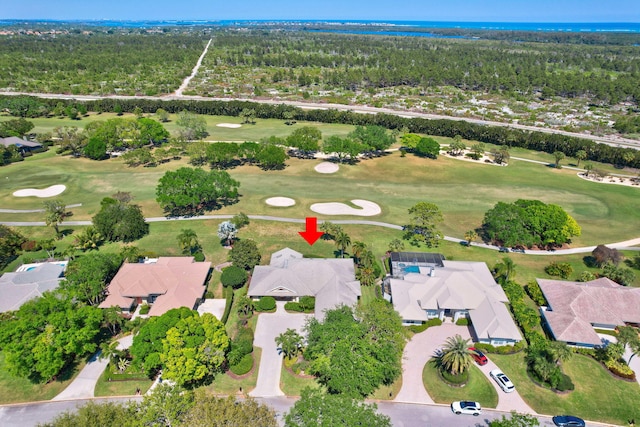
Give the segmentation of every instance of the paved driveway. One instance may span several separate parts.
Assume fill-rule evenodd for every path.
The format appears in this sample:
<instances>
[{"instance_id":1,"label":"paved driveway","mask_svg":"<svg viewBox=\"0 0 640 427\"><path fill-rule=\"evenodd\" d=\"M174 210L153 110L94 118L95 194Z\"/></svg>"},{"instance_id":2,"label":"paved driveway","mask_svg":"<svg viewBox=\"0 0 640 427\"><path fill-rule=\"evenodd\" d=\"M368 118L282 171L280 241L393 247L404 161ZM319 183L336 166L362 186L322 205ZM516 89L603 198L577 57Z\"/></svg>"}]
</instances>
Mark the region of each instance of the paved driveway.
<instances>
[{"instance_id":1,"label":"paved driveway","mask_svg":"<svg viewBox=\"0 0 640 427\"><path fill-rule=\"evenodd\" d=\"M109 360L106 358L100 358L101 351L96 352L74 380L60 393L51 400L57 401L60 400L77 399L94 397L94 392L97 381L107 367ZM118 349L122 350L131 346L133 335L128 335L118 340L119 342Z\"/></svg>"},{"instance_id":2,"label":"paved driveway","mask_svg":"<svg viewBox=\"0 0 640 427\"><path fill-rule=\"evenodd\" d=\"M283 356L279 353L274 339L289 328L295 329L301 334L306 318L313 315L297 314L293 314L287 313L284 309L284 302L277 302L277 303L277 311L274 313L264 313L260 314L258 320L254 337L254 345L262 348L262 353L260 363L256 388L249 393L250 396L257 397L284 396L280 388L280 383L282 363Z\"/></svg>"},{"instance_id":3,"label":"paved driveway","mask_svg":"<svg viewBox=\"0 0 640 427\"><path fill-rule=\"evenodd\" d=\"M403 379L402 388L394 400L395 402L412 403L434 403L426 391L422 381L422 371L425 364L445 342L448 337L459 335L466 339L471 338L468 328L450 323L446 323L437 327L432 327L421 333L415 334L405 348L403 358ZM489 360L488 364L480 368L497 391L499 399L497 409L503 409L508 411L515 410L520 412L536 414L524 401L516 391L511 393L504 393L489 376L489 372L498 367Z\"/></svg>"}]
</instances>

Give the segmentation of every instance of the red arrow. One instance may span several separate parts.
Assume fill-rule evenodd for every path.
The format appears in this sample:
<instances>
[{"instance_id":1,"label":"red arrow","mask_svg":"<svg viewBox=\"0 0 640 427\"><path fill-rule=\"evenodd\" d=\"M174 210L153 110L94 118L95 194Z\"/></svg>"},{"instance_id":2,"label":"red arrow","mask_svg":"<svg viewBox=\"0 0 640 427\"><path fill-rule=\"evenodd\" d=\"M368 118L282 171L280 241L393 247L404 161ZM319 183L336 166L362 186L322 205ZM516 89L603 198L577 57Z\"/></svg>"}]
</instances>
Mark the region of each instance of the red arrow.
<instances>
[{"instance_id":1,"label":"red arrow","mask_svg":"<svg viewBox=\"0 0 640 427\"><path fill-rule=\"evenodd\" d=\"M312 246L324 233L317 230L317 217L306 217L306 230L298 233Z\"/></svg>"}]
</instances>

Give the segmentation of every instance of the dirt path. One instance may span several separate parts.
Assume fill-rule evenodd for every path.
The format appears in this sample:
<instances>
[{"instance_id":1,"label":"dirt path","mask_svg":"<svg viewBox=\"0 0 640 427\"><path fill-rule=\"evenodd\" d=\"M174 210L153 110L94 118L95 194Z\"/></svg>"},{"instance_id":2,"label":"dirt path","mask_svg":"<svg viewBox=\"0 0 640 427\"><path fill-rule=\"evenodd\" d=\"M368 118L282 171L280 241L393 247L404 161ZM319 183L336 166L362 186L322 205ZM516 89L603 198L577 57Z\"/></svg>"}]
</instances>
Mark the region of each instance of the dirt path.
<instances>
[{"instance_id":1,"label":"dirt path","mask_svg":"<svg viewBox=\"0 0 640 427\"><path fill-rule=\"evenodd\" d=\"M211 43L212 43L212 39L210 39L205 48L202 54L199 58L195 66L192 71L191 75L188 76L174 93L175 96L182 97L183 92L187 87L191 80L194 78L198 71L203 59L205 56Z\"/></svg>"}]
</instances>

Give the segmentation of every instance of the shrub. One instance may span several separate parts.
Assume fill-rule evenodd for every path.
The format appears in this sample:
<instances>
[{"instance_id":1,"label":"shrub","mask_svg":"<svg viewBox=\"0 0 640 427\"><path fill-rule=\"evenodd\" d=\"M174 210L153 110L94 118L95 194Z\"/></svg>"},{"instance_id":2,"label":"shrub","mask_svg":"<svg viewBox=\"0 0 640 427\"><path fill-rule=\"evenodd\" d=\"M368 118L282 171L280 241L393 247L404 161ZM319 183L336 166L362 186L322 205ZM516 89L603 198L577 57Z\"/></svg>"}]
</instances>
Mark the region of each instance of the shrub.
<instances>
[{"instance_id":1,"label":"shrub","mask_svg":"<svg viewBox=\"0 0 640 427\"><path fill-rule=\"evenodd\" d=\"M534 302L539 306L543 306L547 304L547 303L541 290L538 283L534 280L526 285L525 289L527 293Z\"/></svg>"},{"instance_id":2,"label":"shrub","mask_svg":"<svg viewBox=\"0 0 640 427\"><path fill-rule=\"evenodd\" d=\"M228 287L224 287L223 289L223 293L225 297L226 301L225 307L221 321L222 323L226 323L228 319L233 302L234 294L232 288Z\"/></svg>"},{"instance_id":3,"label":"shrub","mask_svg":"<svg viewBox=\"0 0 640 427\"><path fill-rule=\"evenodd\" d=\"M205 299L214 299L215 297L214 293L211 291L206 291L205 295Z\"/></svg>"},{"instance_id":4,"label":"shrub","mask_svg":"<svg viewBox=\"0 0 640 427\"><path fill-rule=\"evenodd\" d=\"M255 304L256 311L267 312L275 310L276 306L276 302L274 298L270 296L262 296Z\"/></svg>"},{"instance_id":5,"label":"shrub","mask_svg":"<svg viewBox=\"0 0 640 427\"><path fill-rule=\"evenodd\" d=\"M607 368L614 374L623 378L635 381L636 377L635 372L625 363L621 362L617 360L608 360L604 362L604 363Z\"/></svg>"},{"instance_id":6,"label":"shrub","mask_svg":"<svg viewBox=\"0 0 640 427\"><path fill-rule=\"evenodd\" d=\"M199 251L194 254L194 260L197 262L201 262L205 261L205 256L203 252Z\"/></svg>"},{"instance_id":7,"label":"shrub","mask_svg":"<svg viewBox=\"0 0 640 427\"><path fill-rule=\"evenodd\" d=\"M291 368L294 373L298 375L302 372L307 372L309 369L309 362L305 360L303 360L294 364L293 364Z\"/></svg>"},{"instance_id":8,"label":"shrub","mask_svg":"<svg viewBox=\"0 0 640 427\"><path fill-rule=\"evenodd\" d=\"M545 267L545 272L552 276L558 276L563 279L567 279L573 272L572 266L568 263L561 263L553 262Z\"/></svg>"},{"instance_id":9,"label":"shrub","mask_svg":"<svg viewBox=\"0 0 640 427\"><path fill-rule=\"evenodd\" d=\"M558 381L555 388L559 391L565 391L574 390L575 387L571 379L567 374L561 373Z\"/></svg>"},{"instance_id":10,"label":"shrub","mask_svg":"<svg viewBox=\"0 0 640 427\"><path fill-rule=\"evenodd\" d=\"M28 240L21 244L21 249L28 252L35 251L39 250L41 248L38 242L34 240Z\"/></svg>"},{"instance_id":11,"label":"shrub","mask_svg":"<svg viewBox=\"0 0 640 427\"><path fill-rule=\"evenodd\" d=\"M236 289L244 285L248 277L247 273L244 269L234 266L223 268L221 278L221 283L226 287L231 287Z\"/></svg>"},{"instance_id":12,"label":"shrub","mask_svg":"<svg viewBox=\"0 0 640 427\"><path fill-rule=\"evenodd\" d=\"M315 297L311 296L302 296L300 299L299 304L301 308L305 311L313 311L315 307Z\"/></svg>"},{"instance_id":13,"label":"shrub","mask_svg":"<svg viewBox=\"0 0 640 427\"><path fill-rule=\"evenodd\" d=\"M461 326L467 326L470 324L469 319L462 317L456 321L456 325Z\"/></svg>"},{"instance_id":14,"label":"shrub","mask_svg":"<svg viewBox=\"0 0 640 427\"><path fill-rule=\"evenodd\" d=\"M589 271L583 271L579 276L577 281L582 282L586 282L591 281L596 279L596 275Z\"/></svg>"},{"instance_id":15,"label":"shrub","mask_svg":"<svg viewBox=\"0 0 640 427\"><path fill-rule=\"evenodd\" d=\"M618 267L612 264L606 264L602 271L602 275L619 284L626 286L630 285L635 279L635 275L633 271L628 268Z\"/></svg>"},{"instance_id":16,"label":"shrub","mask_svg":"<svg viewBox=\"0 0 640 427\"><path fill-rule=\"evenodd\" d=\"M243 375L251 371L253 364L253 358L251 354L246 354L241 358L239 362L235 364L230 366L230 371L236 375Z\"/></svg>"},{"instance_id":17,"label":"shrub","mask_svg":"<svg viewBox=\"0 0 640 427\"><path fill-rule=\"evenodd\" d=\"M526 342L525 340L522 340L512 346L511 345L497 346L497 347L490 344L484 343L474 343L475 348L486 353L501 354L512 354L520 352L525 346Z\"/></svg>"},{"instance_id":18,"label":"shrub","mask_svg":"<svg viewBox=\"0 0 640 427\"><path fill-rule=\"evenodd\" d=\"M300 312L304 312L304 310L300 304L296 302L286 302L284 308L288 311Z\"/></svg>"},{"instance_id":19,"label":"shrub","mask_svg":"<svg viewBox=\"0 0 640 427\"><path fill-rule=\"evenodd\" d=\"M415 333L419 333L424 331L430 327L435 326L439 326L443 323L442 322L439 318L434 318L420 325L411 325L409 326L409 330Z\"/></svg>"},{"instance_id":20,"label":"shrub","mask_svg":"<svg viewBox=\"0 0 640 427\"><path fill-rule=\"evenodd\" d=\"M140 309L139 313L142 315L145 315L149 313L151 307L147 304L143 304Z\"/></svg>"}]
</instances>

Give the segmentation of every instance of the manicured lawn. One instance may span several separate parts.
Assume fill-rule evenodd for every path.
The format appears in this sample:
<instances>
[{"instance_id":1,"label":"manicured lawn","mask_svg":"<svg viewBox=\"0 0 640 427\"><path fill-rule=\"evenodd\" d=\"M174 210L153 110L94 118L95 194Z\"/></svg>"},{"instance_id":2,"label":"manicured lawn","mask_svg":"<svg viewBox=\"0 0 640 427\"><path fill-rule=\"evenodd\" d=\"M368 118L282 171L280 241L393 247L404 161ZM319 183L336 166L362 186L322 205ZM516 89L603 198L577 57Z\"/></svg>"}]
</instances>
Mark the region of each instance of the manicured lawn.
<instances>
[{"instance_id":1,"label":"manicured lawn","mask_svg":"<svg viewBox=\"0 0 640 427\"><path fill-rule=\"evenodd\" d=\"M368 305L369 303L377 298L376 295L376 289L377 285L373 285L375 286L363 286L361 287L361 291L362 295L360 299L360 303L363 307L364 306Z\"/></svg>"},{"instance_id":2,"label":"manicured lawn","mask_svg":"<svg viewBox=\"0 0 640 427\"><path fill-rule=\"evenodd\" d=\"M576 354L568 361L563 364L564 372L570 376L576 388L572 393L560 395L536 385L527 377L524 354L508 355L498 355L492 354L491 358L509 377L514 383L518 391L525 401L537 412L547 414L569 413L587 419L626 426L629 419L640 419L640 411L637 406L637 401L640 391L640 385L636 382L629 382L613 378L598 362L588 357Z\"/></svg>"},{"instance_id":3,"label":"manicured lawn","mask_svg":"<svg viewBox=\"0 0 640 427\"><path fill-rule=\"evenodd\" d=\"M301 377L293 374L286 369L283 362L280 380L280 389L288 396L300 396L302 390L307 387L316 388L321 387L314 377Z\"/></svg>"},{"instance_id":4,"label":"manicured lawn","mask_svg":"<svg viewBox=\"0 0 640 427\"><path fill-rule=\"evenodd\" d=\"M369 397L370 399L385 400L392 400L396 397L400 390L402 386L402 375L396 381L389 385L382 385Z\"/></svg>"},{"instance_id":5,"label":"manicured lawn","mask_svg":"<svg viewBox=\"0 0 640 427\"><path fill-rule=\"evenodd\" d=\"M245 377L238 379L234 378L227 374L217 374L212 384L205 387L206 390L213 393L218 394L232 395L240 392L240 387L243 393L248 393L255 388L257 380L259 365L261 354L261 348L257 347L254 347L253 355L254 359L254 366L252 371Z\"/></svg>"},{"instance_id":6,"label":"manicured lawn","mask_svg":"<svg viewBox=\"0 0 640 427\"><path fill-rule=\"evenodd\" d=\"M111 376L109 367L107 367L96 383L94 393L96 397L105 396L122 396L135 395L138 388L141 392L141 394L145 394L154 382L148 379L140 379L121 381L109 381L109 377ZM136 375L132 375L132 378L145 378L143 373Z\"/></svg>"},{"instance_id":7,"label":"manicured lawn","mask_svg":"<svg viewBox=\"0 0 640 427\"><path fill-rule=\"evenodd\" d=\"M474 365L470 365L469 380L464 387L452 387L441 380L437 373L437 369L431 359L424 367L422 377L425 388L433 400L437 403L449 404L453 401L464 400L478 401L483 407L494 408L498 405L498 396L494 388L484 374Z\"/></svg>"},{"instance_id":8,"label":"manicured lawn","mask_svg":"<svg viewBox=\"0 0 640 427\"><path fill-rule=\"evenodd\" d=\"M6 370L4 363L5 358L4 354L0 351L0 404L4 404L35 401L50 400L65 389L71 382L77 373L84 367L84 363L62 373L57 380L47 384L33 384L29 380L12 376Z\"/></svg>"}]
</instances>

